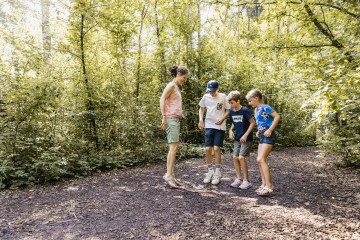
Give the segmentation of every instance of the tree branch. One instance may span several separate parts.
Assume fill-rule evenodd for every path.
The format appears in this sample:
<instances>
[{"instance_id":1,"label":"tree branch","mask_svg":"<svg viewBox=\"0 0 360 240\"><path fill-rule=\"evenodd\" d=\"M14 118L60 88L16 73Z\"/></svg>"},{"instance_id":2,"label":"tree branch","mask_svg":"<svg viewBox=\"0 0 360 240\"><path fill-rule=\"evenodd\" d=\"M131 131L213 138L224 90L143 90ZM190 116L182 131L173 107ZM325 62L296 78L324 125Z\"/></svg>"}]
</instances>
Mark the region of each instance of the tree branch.
<instances>
[{"instance_id":1,"label":"tree branch","mask_svg":"<svg viewBox=\"0 0 360 240\"><path fill-rule=\"evenodd\" d=\"M331 36L334 38L334 37L333 33L332 33L330 28L326 21L325 14L323 10L323 7L321 7L322 14L323 18L323 23L326 27Z\"/></svg>"},{"instance_id":2,"label":"tree branch","mask_svg":"<svg viewBox=\"0 0 360 240\"><path fill-rule=\"evenodd\" d=\"M311 9L310 8L308 4L304 4L304 7L306 11L311 18L314 24L322 34L326 36L332 43L332 45L340 50L344 48L344 47L340 42L336 40L328 30L324 28L315 16Z\"/></svg>"},{"instance_id":3,"label":"tree branch","mask_svg":"<svg viewBox=\"0 0 360 240\"><path fill-rule=\"evenodd\" d=\"M347 10L343 8L329 4L325 3L312 3L314 4L310 4L313 5L324 6L336 9L344 13L356 18L360 19L360 14L357 14L350 12Z\"/></svg>"},{"instance_id":4,"label":"tree branch","mask_svg":"<svg viewBox=\"0 0 360 240\"><path fill-rule=\"evenodd\" d=\"M344 48L344 47L327 29L323 27L314 14L308 4L304 4L304 7L306 11L310 17L314 24L323 35L324 35L331 41L332 45L333 46L340 50L343 50ZM349 54L351 53L346 52L345 55L347 55L347 59L348 59L350 63L353 59L353 57Z\"/></svg>"},{"instance_id":5,"label":"tree branch","mask_svg":"<svg viewBox=\"0 0 360 240\"><path fill-rule=\"evenodd\" d=\"M238 6L255 5L265 5L276 4L277 2L278 1L264 2L246 2L246 1L242 3L226 3L222 1L218 0L208 3L211 4L228 4L230 6Z\"/></svg>"},{"instance_id":6,"label":"tree branch","mask_svg":"<svg viewBox=\"0 0 360 240\"><path fill-rule=\"evenodd\" d=\"M336 9L344 13L356 18L360 19L360 14L356 14L349 11L345 9L338 6L335 6L331 4L325 3L309 3L305 5L309 5L320 6L325 6L327 7ZM290 1L287 3L296 4L302 4L302 2Z\"/></svg>"},{"instance_id":7,"label":"tree branch","mask_svg":"<svg viewBox=\"0 0 360 240\"><path fill-rule=\"evenodd\" d=\"M307 45L291 46L276 46L262 47L258 47L264 49L270 49L268 48L275 49L288 49L305 48L314 48L329 47L333 47L333 45L331 44L323 44L319 45Z\"/></svg>"}]
</instances>

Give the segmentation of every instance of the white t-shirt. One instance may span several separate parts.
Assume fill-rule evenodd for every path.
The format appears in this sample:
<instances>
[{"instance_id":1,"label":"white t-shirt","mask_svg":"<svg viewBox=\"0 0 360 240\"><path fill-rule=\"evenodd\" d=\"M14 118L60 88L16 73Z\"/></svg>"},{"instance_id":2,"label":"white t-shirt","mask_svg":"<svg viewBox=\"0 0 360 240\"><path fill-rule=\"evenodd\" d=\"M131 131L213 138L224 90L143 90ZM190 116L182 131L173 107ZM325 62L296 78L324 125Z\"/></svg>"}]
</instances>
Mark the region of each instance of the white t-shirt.
<instances>
[{"instance_id":1,"label":"white t-shirt","mask_svg":"<svg viewBox=\"0 0 360 240\"><path fill-rule=\"evenodd\" d=\"M217 97L213 97L208 93L202 97L202 98L199 103L199 106L202 107L206 108L205 128L210 128L222 130L226 130L226 118L221 125L215 125L216 121L222 118L224 114L226 109L230 109L230 105L226 99L226 95L223 93L218 93Z\"/></svg>"}]
</instances>

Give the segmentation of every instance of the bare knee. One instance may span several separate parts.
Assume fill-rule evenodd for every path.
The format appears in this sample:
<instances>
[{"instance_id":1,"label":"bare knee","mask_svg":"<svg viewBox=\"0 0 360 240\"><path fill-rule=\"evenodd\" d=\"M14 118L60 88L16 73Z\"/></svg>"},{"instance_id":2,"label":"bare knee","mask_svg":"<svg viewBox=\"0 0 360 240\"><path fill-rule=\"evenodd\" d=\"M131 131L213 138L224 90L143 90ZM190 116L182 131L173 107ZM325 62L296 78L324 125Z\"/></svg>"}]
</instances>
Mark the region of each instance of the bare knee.
<instances>
[{"instance_id":1,"label":"bare knee","mask_svg":"<svg viewBox=\"0 0 360 240\"><path fill-rule=\"evenodd\" d=\"M172 152L176 152L179 146L179 144L177 143L171 143L169 146L169 151Z\"/></svg>"},{"instance_id":2,"label":"bare knee","mask_svg":"<svg viewBox=\"0 0 360 240\"><path fill-rule=\"evenodd\" d=\"M216 153L220 153L220 147L216 146L214 146L214 152Z\"/></svg>"},{"instance_id":3,"label":"bare knee","mask_svg":"<svg viewBox=\"0 0 360 240\"><path fill-rule=\"evenodd\" d=\"M239 161L243 162L244 160L245 162L245 157L243 156L239 156Z\"/></svg>"},{"instance_id":4,"label":"bare knee","mask_svg":"<svg viewBox=\"0 0 360 240\"><path fill-rule=\"evenodd\" d=\"M234 162L238 162L239 161L239 157L237 156L233 156L233 160Z\"/></svg>"},{"instance_id":5,"label":"bare knee","mask_svg":"<svg viewBox=\"0 0 360 240\"><path fill-rule=\"evenodd\" d=\"M205 148L206 152L206 153L211 154L212 154L213 147L207 147Z\"/></svg>"}]
</instances>

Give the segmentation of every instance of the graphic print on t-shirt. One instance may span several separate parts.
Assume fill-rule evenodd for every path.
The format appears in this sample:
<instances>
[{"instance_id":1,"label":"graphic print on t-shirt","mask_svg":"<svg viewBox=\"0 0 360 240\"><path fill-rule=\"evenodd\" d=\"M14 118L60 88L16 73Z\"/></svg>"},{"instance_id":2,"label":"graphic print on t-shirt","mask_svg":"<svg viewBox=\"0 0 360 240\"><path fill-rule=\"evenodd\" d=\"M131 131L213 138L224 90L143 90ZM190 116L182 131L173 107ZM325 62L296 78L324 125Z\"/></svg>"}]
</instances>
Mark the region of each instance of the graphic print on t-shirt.
<instances>
[{"instance_id":1,"label":"graphic print on t-shirt","mask_svg":"<svg viewBox=\"0 0 360 240\"><path fill-rule=\"evenodd\" d=\"M267 120L268 116L265 111L264 113L263 111L262 116L265 122Z\"/></svg>"},{"instance_id":2,"label":"graphic print on t-shirt","mask_svg":"<svg viewBox=\"0 0 360 240\"><path fill-rule=\"evenodd\" d=\"M235 123L239 122L243 122L243 115L234 115L236 116L232 116L233 122Z\"/></svg>"},{"instance_id":3,"label":"graphic print on t-shirt","mask_svg":"<svg viewBox=\"0 0 360 240\"><path fill-rule=\"evenodd\" d=\"M222 103L218 103L217 106L217 110L222 110L223 104Z\"/></svg>"}]
</instances>

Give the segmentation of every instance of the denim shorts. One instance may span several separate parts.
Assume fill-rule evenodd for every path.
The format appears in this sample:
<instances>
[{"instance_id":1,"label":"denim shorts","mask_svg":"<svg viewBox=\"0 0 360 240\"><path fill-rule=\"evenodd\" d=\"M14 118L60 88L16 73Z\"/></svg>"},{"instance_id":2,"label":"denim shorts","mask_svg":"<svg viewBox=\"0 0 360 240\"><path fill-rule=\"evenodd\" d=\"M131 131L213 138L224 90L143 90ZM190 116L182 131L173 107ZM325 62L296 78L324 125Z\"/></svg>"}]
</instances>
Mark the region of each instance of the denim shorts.
<instances>
[{"instance_id":1,"label":"denim shorts","mask_svg":"<svg viewBox=\"0 0 360 240\"><path fill-rule=\"evenodd\" d=\"M211 147L215 146L222 147L225 135L225 131L223 130L208 128L206 128L205 131L205 146L207 147Z\"/></svg>"},{"instance_id":2,"label":"denim shorts","mask_svg":"<svg viewBox=\"0 0 360 240\"><path fill-rule=\"evenodd\" d=\"M241 143L240 142L235 140L234 145L234 147L233 156L239 157L237 156L243 156L245 157L250 155L251 149L253 143L252 141Z\"/></svg>"},{"instance_id":3,"label":"denim shorts","mask_svg":"<svg viewBox=\"0 0 360 240\"><path fill-rule=\"evenodd\" d=\"M174 143L179 142L180 128L180 119L176 118L166 118L167 123L167 127L166 131L167 135L167 139L168 143Z\"/></svg>"},{"instance_id":4,"label":"denim shorts","mask_svg":"<svg viewBox=\"0 0 360 240\"><path fill-rule=\"evenodd\" d=\"M274 145L276 142L277 137L276 136L275 132L272 132L271 136L269 137L264 136L264 134L267 129L263 129L258 131L258 135L260 139L259 144L264 144L262 143Z\"/></svg>"}]
</instances>

